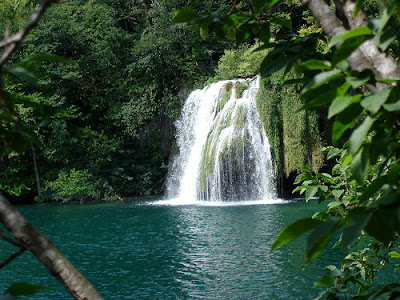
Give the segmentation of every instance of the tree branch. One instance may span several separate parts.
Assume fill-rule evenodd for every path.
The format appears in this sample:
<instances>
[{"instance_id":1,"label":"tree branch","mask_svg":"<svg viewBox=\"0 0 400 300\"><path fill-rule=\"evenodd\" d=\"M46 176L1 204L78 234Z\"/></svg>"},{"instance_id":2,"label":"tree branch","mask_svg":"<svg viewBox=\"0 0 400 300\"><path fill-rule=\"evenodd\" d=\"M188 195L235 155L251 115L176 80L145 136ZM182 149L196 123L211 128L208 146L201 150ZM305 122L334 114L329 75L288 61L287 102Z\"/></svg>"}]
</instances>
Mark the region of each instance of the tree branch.
<instances>
[{"instance_id":1,"label":"tree branch","mask_svg":"<svg viewBox=\"0 0 400 300\"><path fill-rule=\"evenodd\" d=\"M36 257L48 270L57 280L59 280L72 296L76 299L103 299L99 293L94 288L53 245L47 236L38 231L33 225L26 221L20 213L0 194L0 221L15 238L27 249L33 253Z\"/></svg>"},{"instance_id":2,"label":"tree branch","mask_svg":"<svg viewBox=\"0 0 400 300\"><path fill-rule=\"evenodd\" d=\"M400 79L400 71L393 57L379 51L379 49L369 40L365 42L348 57L347 61L352 69L360 72L366 69L371 70L375 75L377 79L383 78ZM309 10L323 29L330 40L333 36L343 33L346 29L329 6L324 0L301 0L302 4ZM353 0L348 0L345 5L341 6L339 9L345 13L350 29L360 26L364 26L369 23L364 13L360 10L354 20L352 16L355 5ZM376 87L369 85L368 88L372 93L376 93L385 88L385 85L379 85ZM339 1L336 1L338 6L343 3Z\"/></svg>"},{"instance_id":3,"label":"tree branch","mask_svg":"<svg viewBox=\"0 0 400 300\"><path fill-rule=\"evenodd\" d=\"M25 27L15 34L8 38L6 38L0 42L0 48L5 48L5 49L0 59L0 67L9 59L12 54L18 47L30 30L32 30L37 24L44 13L56 0L44 0L36 11L32 14L28 23Z\"/></svg>"},{"instance_id":4,"label":"tree branch","mask_svg":"<svg viewBox=\"0 0 400 300\"><path fill-rule=\"evenodd\" d=\"M2 263L0 265L0 269L4 267L17 257L21 254L27 250L28 249L22 248L19 249L19 250L14 253L7 259Z\"/></svg>"}]
</instances>

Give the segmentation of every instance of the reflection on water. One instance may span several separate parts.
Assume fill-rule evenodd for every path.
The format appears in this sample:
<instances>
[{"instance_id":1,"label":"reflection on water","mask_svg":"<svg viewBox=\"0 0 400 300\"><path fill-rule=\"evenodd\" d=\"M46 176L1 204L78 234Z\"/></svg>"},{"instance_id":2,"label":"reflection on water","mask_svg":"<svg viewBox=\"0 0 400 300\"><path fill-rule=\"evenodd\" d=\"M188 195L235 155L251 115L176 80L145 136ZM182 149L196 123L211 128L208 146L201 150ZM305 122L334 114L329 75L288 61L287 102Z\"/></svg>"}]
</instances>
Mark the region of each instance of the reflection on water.
<instances>
[{"instance_id":1,"label":"reflection on water","mask_svg":"<svg viewBox=\"0 0 400 300\"><path fill-rule=\"evenodd\" d=\"M269 254L270 246L280 229L290 221L314 214L317 205L295 201L279 204L220 206L182 205L176 206L160 205L153 202L138 202L75 206L46 205L20 207L20 211L36 226L51 238L54 243L107 299L311 299L318 295L320 288L313 287L313 282L319 280L323 274L322 266L336 264L343 254L339 252L327 252L308 265L304 264L304 240L300 239ZM71 299L65 291L29 253L25 253L0 271L1 288L3 292L12 282L25 281L54 288L50 291L43 291L32 299ZM0 257L2 261L13 250L2 243Z\"/></svg>"}]
</instances>

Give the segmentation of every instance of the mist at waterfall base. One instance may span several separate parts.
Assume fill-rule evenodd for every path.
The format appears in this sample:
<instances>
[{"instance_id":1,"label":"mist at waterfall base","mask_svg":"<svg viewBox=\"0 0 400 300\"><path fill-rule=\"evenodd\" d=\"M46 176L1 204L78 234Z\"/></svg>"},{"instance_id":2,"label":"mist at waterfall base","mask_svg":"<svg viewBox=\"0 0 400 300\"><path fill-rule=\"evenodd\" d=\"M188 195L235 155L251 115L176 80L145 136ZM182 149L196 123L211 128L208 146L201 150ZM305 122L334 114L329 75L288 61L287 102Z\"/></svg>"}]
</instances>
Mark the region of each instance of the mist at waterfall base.
<instances>
[{"instance_id":1,"label":"mist at waterfall base","mask_svg":"<svg viewBox=\"0 0 400 300\"><path fill-rule=\"evenodd\" d=\"M167 182L167 201L162 203L166 204L231 205L235 203L250 204L257 204L276 203L280 201L276 196L275 179L275 169L271 156L270 146L267 138L256 107L256 95L259 88L259 76L251 79L241 79L221 81L212 84L200 90L196 90L190 94L184 105L180 119L176 123L176 138L179 151L173 158Z\"/></svg>"}]
</instances>

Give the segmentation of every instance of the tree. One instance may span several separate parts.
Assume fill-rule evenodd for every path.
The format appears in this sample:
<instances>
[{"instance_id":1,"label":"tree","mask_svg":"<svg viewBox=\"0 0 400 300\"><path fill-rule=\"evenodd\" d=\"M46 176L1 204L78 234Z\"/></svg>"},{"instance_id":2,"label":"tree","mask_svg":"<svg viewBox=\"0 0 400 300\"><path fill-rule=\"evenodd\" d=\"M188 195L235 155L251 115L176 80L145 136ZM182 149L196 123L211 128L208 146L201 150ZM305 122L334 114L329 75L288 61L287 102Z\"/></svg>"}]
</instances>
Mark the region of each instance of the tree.
<instances>
[{"instance_id":1,"label":"tree","mask_svg":"<svg viewBox=\"0 0 400 300\"><path fill-rule=\"evenodd\" d=\"M8 237L1 233L1 238L20 248L17 252L10 257L5 263L9 262L24 251L29 250L41 261L51 274L57 278L76 299L103 299L94 288L69 262L52 244L50 240L44 235L38 231L17 212L1 194L0 196L0 221L4 226L13 236L15 240ZM27 144L34 142L34 135L30 127L22 127L21 122L21 117L15 108L16 102L21 102L26 105L33 104L17 98L12 94L5 91L4 86L4 72L18 74L22 77L31 76L31 69L29 69L29 64L24 64L11 68L5 65L12 55L22 42L30 30L35 27L42 16L47 9L55 1L51 0L45 0L32 15L27 25L22 29L13 35L6 38L0 42L0 47L4 49L0 61L0 74L1 78L0 93L0 111L2 119L0 126L0 133L1 143L0 154L3 155L7 152L14 151L21 152Z\"/></svg>"},{"instance_id":2,"label":"tree","mask_svg":"<svg viewBox=\"0 0 400 300\"><path fill-rule=\"evenodd\" d=\"M351 0L343 1L303 0L295 3L298 11L309 11L323 30L310 30L306 35L291 31L294 20L278 11L285 3L276 0L253 0L250 7L237 0L228 12L222 13L200 11L197 1L191 1L194 8L186 8L176 12L173 22L188 22L196 26L200 35L204 38L214 32L218 38L233 38L238 44L256 37L264 43L259 49L271 49L259 67L261 76L266 77L281 69L287 72L293 69L300 77L287 83L302 83L301 96L304 102L303 109L313 109L329 104L327 119L333 119L332 141L341 148L327 148L328 157L338 160L331 173L313 173L308 167L296 178L296 183L301 185L294 191L301 191L307 201L317 195L320 202L334 196L326 211L320 211L311 218L300 220L284 228L273 244L273 250L301 235L310 232L306 248L306 261L315 258L329 243L337 232L341 232L338 242L346 250L366 235L373 240L369 248L350 252L343 262L340 270L331 266L327 267L327 277L315 284L328 286L328 290L321 296L330 299L346 299L349 285L354 284L359 288L355 293L359 299L389 295L391 299L399 295L399 284L395 283L373 288L365 282L373 278L378 268L367 259L380 256L378 263L384 264L389 256L400 257L394 249L398 246L397 237L400 233L399 211L400 207L400 130L400 70L393 54L398 53L394 44L398 42L398 2L392 1L382 3L380 10L374 18L369 20L362 7L371 1ZM318 51L320 44L325 43L326 51Z\"/></svg>"}]
</instances>

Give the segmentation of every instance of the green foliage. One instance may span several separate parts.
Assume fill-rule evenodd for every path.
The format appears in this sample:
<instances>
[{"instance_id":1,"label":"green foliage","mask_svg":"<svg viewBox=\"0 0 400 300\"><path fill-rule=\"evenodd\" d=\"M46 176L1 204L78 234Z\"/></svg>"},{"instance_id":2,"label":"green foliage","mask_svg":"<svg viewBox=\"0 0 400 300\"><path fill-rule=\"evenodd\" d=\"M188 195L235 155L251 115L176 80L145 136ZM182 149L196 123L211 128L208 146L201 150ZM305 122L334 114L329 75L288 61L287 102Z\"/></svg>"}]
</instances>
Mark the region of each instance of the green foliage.
<instances>
[{"instance_id":1,"label":"green foliage","mask_svg":"<svg viewBox=\"0 0 400 300\"><path fill-rule=\"evenodd\" d=\"M62 201L64 203L72 201L77 201L82 202L87 199L92 199L99 200L100 194L98 190L99 180L94 180L93 175L87 172L89 170L78 170L72 169L68 172L60 172L57 179L46 184L47 188L51 193L54 200L58 201Z\"/></svg>"},{"instance_id":2,"label":"green foliage","mask_svg":"<svg viewBox=\"0 0 400 300\"><path fill-rule=\"evenodd\" d=\"M218 65L218 69L217 71L220 79L246 78L257 75L259 71L259 66L262 60L265 56L268 50L253 52L259 46L255 45L253 46L245 45L238 49L232 50L226 50L224 54L220 59Z\"/></svg>"},{"instance_id":3,"label":"green foliage","mask_svg":"<svg viewBox=\"0 0 400 300\"><path fill-rule=\"evenodd\" d=\"M288 75L284 76L282 73L277 73L269 78L261 80L260 89L257 96L257 107L273 152L273 155L279 169L287 178L291 172L298 172L306 164L316 172L323 166L324 157L320 149L325 142L321 138L323 129L318 123L318 119L325 116L323 110L318 112L314 111L309 112L301 111L303 104L297 91L297 86L293 85L286 85L285 81L293 78Z\"/></svg>"},{"instance_id":4,"label":"green foliage","mask_svg":"<svg viewBox=\"0 0 400 300\"><path fill-rule=\"evenodd\" d=\"M240 14L191 13L184 19L196 25L203 39L213 32L220 38L231 37L239 44L250 38L253 34L265 43L259 49L272 49L261 63L260 72L264 78L272 77L275 72L282 70L287 73L294 67L296 75L304 76L299 80L291 80L291 83L304 83L300 92L302 108L314 110L329 104L327 117L333 121L332 132L332 141L336 143L349 140L342 148L326 148L328 158L337 160L330 174L317 172L306 166L295 182L300 185L294 190L302 193L307 201L315 197L322 201L330 197L335 197L328 205L327 211L318 211L312 219L298 221L283 230L274 243L273 249L310 230L305 251L307 261L312 260L329 244L336 232L341 231L339 242L346 251L365 234L372 241L368 249L352 251L344 260L340 270L331 266L327 267L327 275L316 286L328 286L328 290L320 296L325 299L347 299L351 284L357 287L354 299L370 299L384 295L391 300L399 296L399 284L389 284L376 288L366 281L374 279L374 274L381 269L371 262L377 257L378 264L384 265L392 247L398 248L397 237L400 233L399 211L400 203L400 142L399 128L400 110L399 100L400 90L400 80L391 78L380 78L376 69L352 70L346 60L364 41L371 41L382 51L397 53L393 49L394 42L398 37L398 4L394 2L383 5L367 27L359 26L332 38L329 44L326 36L318 30L303 31L302 35L276 34L275 40L270 40L270 28L280 23L274 18L278 15L263 14L263 9L267 10L276 2L272 0L253 1L253 14L249 16L247 9ZM286 111L273 101L269 111L260 104L265 125L272 112L281 117ZM283 145L282 127L265 126L273 143ZM356 1L353 16L361 9L365 1ZM381 251L388 254L382 256ZM261 28L269 32L262 32Z\"/></svg>"}]
</instances>

